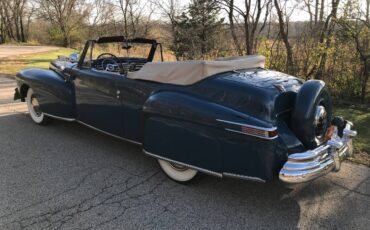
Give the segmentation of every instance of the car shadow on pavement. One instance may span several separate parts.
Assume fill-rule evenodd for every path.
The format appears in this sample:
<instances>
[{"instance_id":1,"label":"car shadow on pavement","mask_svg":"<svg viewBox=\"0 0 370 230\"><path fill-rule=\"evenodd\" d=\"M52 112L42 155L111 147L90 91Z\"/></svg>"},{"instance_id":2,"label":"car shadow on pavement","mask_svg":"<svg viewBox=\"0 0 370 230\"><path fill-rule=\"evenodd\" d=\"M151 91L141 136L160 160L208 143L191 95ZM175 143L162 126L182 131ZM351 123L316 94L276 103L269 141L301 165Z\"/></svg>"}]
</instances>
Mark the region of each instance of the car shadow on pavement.
<instances>
[{"instance_id":1,"label":"car shadow on pavement","mask_svg":"<svg viewBox=\"0 0 370 230\"><path fill-rule=\"evenodd\" d=\"M324 212L331 222L339 221L341 210L326 208L337 215L331 215L322 210L328 199L347 206L346 201L338 200L343 194L326 178L295 189L289 189L276 182L264 184L227 178L221 179L209 176L205 176L190 185L177 184L166 177L160 170L154 159L144 155L140 147L102 134L76 123L54 121L48 126L36 126L24 113L0 117L0 158L0 228L75 228L130 229L134 228L179 229L244 229L255 228L292 229L312 224L320 213Z\"/></svg>"}]
</instances>

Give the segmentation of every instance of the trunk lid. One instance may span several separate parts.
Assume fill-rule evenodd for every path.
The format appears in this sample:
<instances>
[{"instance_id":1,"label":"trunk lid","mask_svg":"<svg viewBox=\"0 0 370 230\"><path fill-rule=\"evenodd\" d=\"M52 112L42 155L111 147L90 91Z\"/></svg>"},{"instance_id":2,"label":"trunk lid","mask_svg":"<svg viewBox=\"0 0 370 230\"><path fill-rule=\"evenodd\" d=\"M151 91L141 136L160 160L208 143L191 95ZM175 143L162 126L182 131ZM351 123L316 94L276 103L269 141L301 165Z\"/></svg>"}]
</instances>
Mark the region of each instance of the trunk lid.
<instances>
[{"instance_id":1,"label":"trunk lid","mask_svg":"<svg viewBox=\"0 0 370 230\"><path fill-rule=\"evenodd\" d=\"M293 107L296 94L304 82L303 80L297 78L284 73L262 69L253 69L251 70L236 71L221 74L209 79L198 85L201 91L201 95L207 97L211 100L269 123L275 124L277 116L283 113L290 111Z\"/></svg>"}]
</instances>

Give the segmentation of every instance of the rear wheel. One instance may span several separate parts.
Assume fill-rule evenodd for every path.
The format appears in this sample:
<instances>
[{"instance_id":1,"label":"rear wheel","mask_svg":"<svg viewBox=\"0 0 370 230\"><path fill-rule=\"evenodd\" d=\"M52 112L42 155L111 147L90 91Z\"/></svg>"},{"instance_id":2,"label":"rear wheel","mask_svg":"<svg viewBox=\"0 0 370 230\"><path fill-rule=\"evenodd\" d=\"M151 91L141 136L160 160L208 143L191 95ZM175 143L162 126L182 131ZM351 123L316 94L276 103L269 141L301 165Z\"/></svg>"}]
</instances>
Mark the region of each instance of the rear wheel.
<instances>
[{"instance_id":1,"label":"rear wheel","mask_svg":"<svg viewBox=\"0 0 370 230\"><path fill-rule=\"evenodd\" d=\"M50 118L45 116L45 115L41 110L40 105L38 100L34 95L34 93L32 89L30 87L27 92L26 102L31 119L37 124L43 125L47 124L50 120Z\"/></svg>"},{"instance_id":2,"label":"rear wheel","mask_svg":"<svg viewBox=\"0 0 370 230\"><path fill-rule=\"evenodd\" d=\"M158 162L161 168L166 175L173 180L177 182L183 183L191 181L196 175L197 175L198 171L185 166L166 161L164 160L158 159Z\"/></svg>"}]
</instances>

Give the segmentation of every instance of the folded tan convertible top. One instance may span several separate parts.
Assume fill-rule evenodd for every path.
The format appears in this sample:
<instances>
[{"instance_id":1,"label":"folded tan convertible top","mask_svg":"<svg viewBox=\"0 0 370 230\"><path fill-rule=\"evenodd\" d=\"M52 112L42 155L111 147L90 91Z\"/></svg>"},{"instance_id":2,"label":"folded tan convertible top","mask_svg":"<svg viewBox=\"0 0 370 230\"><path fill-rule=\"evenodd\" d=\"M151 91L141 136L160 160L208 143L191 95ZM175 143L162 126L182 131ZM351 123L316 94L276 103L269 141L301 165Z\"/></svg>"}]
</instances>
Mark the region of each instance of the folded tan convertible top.
<instances>
[{"instance_id":1,"label":"folded tan convertible top","mask_svg":"<svg viewBox=\"0 0 370 230\"><path fill-rule=\"evenodd\" d=\"M260 67L264 67L265 57L261 55L251 55L249 56L238 57L220 58L214 61L206 61L202 60L188 61L166 62L147 62L138 72L129 72L127 77L133 79L138 79L170 84L183 85L190 85L216 74L229 71Z\"/></svg>"}]
</instances>

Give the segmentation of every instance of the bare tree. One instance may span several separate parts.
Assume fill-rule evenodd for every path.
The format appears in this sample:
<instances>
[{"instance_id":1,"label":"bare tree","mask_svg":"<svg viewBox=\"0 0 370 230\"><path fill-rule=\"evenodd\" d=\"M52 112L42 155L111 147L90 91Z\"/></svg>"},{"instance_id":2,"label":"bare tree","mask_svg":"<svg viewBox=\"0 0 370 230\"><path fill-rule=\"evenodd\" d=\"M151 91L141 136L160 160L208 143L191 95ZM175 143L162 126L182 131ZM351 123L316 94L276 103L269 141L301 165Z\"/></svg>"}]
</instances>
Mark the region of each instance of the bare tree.
<instances>
[{"instance_id":1,"label":"bare tree","mask_svg":"<svg viewBox=\"0 0 370 230\"><path fill-rule=\"evenodd\" d=\"M286 70L287 72L292 74L294 73L294 69L293 52L292 47L288 38L288 23L285 23L284 14L278 0L274 0L274 5L278 16L279 26L279 33L280 37L283 41L286 49L287 54L286 55Z\"/></svg>"},{"instance_id":2,"label":"bare tree","mask_svg":"<svg viewBox=\"0 0 370 230\"><path fill-rule=\"evenodd\" d=\"M90 11L89 24L90 29L89 32L89 37L96 36L101 36L109 33L111 29L111 24L115 25L114 24L115 21L114 14L115 7L110 0L96 0L92 2L92 3Z\"/></svg>"},{"instance_id":3,"label":"bare tree","mask_svg":"<svg viewBox=\"0 0 370 230\"><path fill-rule=\"evenodd\" d=\"M152 0L153 4L158 7L162 14L167 18L170 23L171 27L171 32L172 36L175 36L175 30L177 22L176 18L180 15L180 5L179 0L166 0L158 1Z\"/></svg>"},{"instance_id":4,"label":"bare tree","mask_svg":"<svg viewBox=\"0 0 370 230\"><path fill-rule=\"evenodd\" d=\"M228 14L228 18L230 26L230 30L233 40L238 55L243 55L244 52L237 35L237 31L234 20L235 21L234 17L235 17L234 13L234 9L235 5L234 4L234 0L229 0L224 2L225 7L223 8ZM222 5L222 2L221 3Z\"/></svg>"},{"instance_id":5,"label":"bare tree","mask_svg":"<svg viewBox=\"0 0 370 230\"><path fill-rule=\"evenodd\" d=\"M226 8L228 12L228 16L230 27L234 42L238 50L239 55L240 53L240 47L239 42L236 36L235 28L234 23L234 10L243 20L243 28L245 36L244 39L245 40L246 54L255 54L258 40L257 36L263 29L265 27L268 16L270 10L271 0L258 0L254 1L250 0L244 0L244 9L236 5L233 0L221 0L220 3ZM265 14L262 12L265 11Z\"/></svg>"},{"instance_id":6,"label":"bare tree","mask_svg":"<svg viewBox=\"0 0 370 230\"><path fill-rule=\"evenodd\" d=\"M171 37L172 42L171 46L172 50L179 50L179 39L177 31L178 21L179 16L181 11L180 0L162 0L156 1L158 0L152 0L152 2L159 10L162 15L166 18L169 23L170 27ZM178 61L180 57L180 56L175 51L175 56Z\"/></svg>"},{"instance_id":7,"label":"bare tree","mask_svg":"<svg viewBox=\"0 0 370 230\"><path fill-rule=\"evenodd\" d=\"M19 42L26 42L27 37L25 25L26 23L26 28L30 20L31 15L33 11L29 9L27 0L0 0L0 34L4 37L8 36L11 39L15 40Z\"/></svg>"},{"instance_id":8,"label":"bare tree","mask_svg":"<svg viewBox=\"0 0 370 230\"><path fill-rule=\"evenodd\" d=\"M319 43L325 46L325 48L320 58L320 61L318 69L316 73L316 78L319 79L323 79L324 75L324 72L328 54L328 51L331 46L332 41L332 37L331 36L334 30L335 25L335 21L337 17L337 13L338 7L340 0L332 0L331 8L331 12L330 13L327 17L325 21L325 23L322 29Z\"/></svg>"},{"instance_id":9,"label":"bare tree","mask_svg":"<svg viewBox=\"0 0 370 230\"><path fill-rule=\"evenodd\" d=\"M370 19L369 15L370 5L370 0L366 0L365 11L363 11L361 5L358 4L358 2L353 2L349 1L347 4L346 13L338 22L344 30L348 32L355 44L357 54L362 65L361 70L361 100L364 104L366 96L368 82L370 75Z\"/></svg>"},{"instance_id":10,"label":"bare tree","mask_svg":"<svg viewBox=\"0 0 370 230\"><path fill-rule=\"evenodd\" d=\"M115 0L118 2L118 6L122 14L123 28L123 33L126 37L145 36L147 35L150 24L151 16L153 12L152 4L150 1L130 0Z\"/></svg>"},{"instance_id":11,"label":"bare tree","mask_svg":"<svg viewBox=\"0 0 370 230\"><path fill-rule=\"evenodd\" d=\"M83 0L36 0L39 6L39 15L43 18L47 20L53 25L57 27L61 31L63 38L63 46L70 47L71 43L71 38L72 32L79 28L82 22L85 20L89 13L89 8L87 3Z\"/></svg>"}]
</instances>

